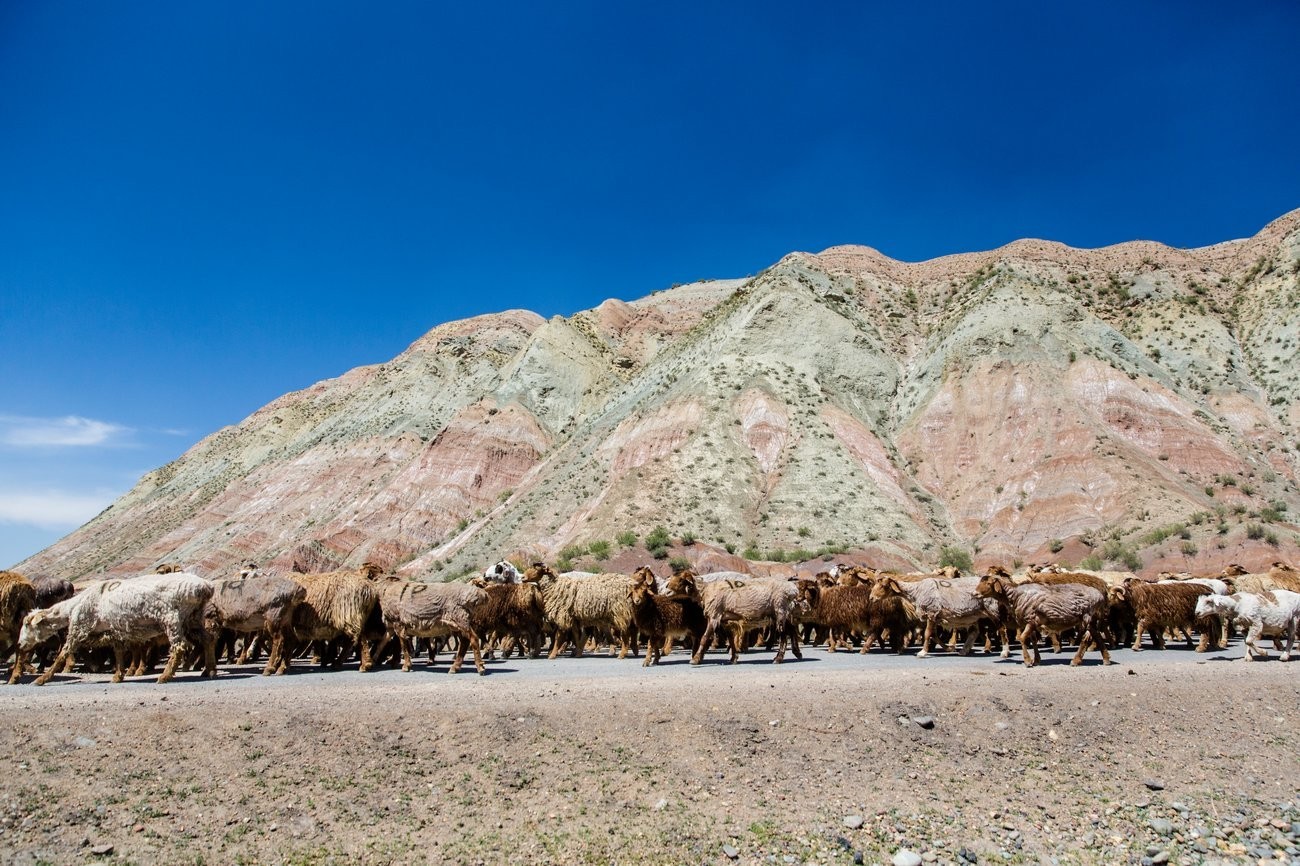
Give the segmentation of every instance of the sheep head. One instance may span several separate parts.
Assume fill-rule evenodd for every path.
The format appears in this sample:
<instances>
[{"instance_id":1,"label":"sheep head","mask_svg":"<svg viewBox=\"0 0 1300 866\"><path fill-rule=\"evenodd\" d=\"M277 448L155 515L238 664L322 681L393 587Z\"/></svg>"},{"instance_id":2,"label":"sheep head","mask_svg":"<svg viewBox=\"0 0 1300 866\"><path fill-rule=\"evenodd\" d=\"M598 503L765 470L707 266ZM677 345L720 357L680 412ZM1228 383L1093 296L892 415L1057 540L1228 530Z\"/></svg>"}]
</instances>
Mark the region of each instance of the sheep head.
<instances>
[{"instance_id":1,"label":"sheep head","mask_svg":"<svg viewBox=\"0 0 1300 866\"><path fill-rule=\"evenodd\" d=\"M893 577L882 577L875 582L870 595L872 601L882 601L893 597L905 595L903 588L897 578Z\"/></svg>"},{"instance_id":2,"label":"sheep head","mask_svg":"<svg viewBox=\"0 0 1300 866\"><path fill-rule=\"evenodd\" d=\"M1009 586L1009 577L991 572L981 578L975 589L975 595L985 598L993 598L1002 599L1006 598Z\"/></svg>"},{"instance_id":3,"label":"sheep head","mask_svg":"<svg viewBox=\"0 0 1300 866\"><path fill-rule=\"evenodd\" d=\"M649 591L653 593L656 587L656 579L654 574L650 567L646 566L641 566L633 572L632 577L634 585L641 585L647 587Z\"/></svg>"},{"instance_id":4,"label":"sheep head","mask_svg":"<svg viewBox=\"0 0 1300 866\"><path fill-rule=\"evenodd\" d=\"M1228 577L1248 574L1249 572L1239 564L1233 563L1224 568L1221 573L1221 577Z\"/></svg>"},{"instance_id":5,"label":"sheep head","mask_svg":"<svg viewBox=\"0 0 1300 866\"><path fill-rule=\"evenodd\" d=\"M366 562L360 566L359 570L362 576L373 581L378 579L383 574L384 569L378 565L372 562Z\"/></svg>"},{"instance_id":6,"label":"sheep head","mask_svg":"<svg viewBox=\"0 0 1300 866\"><path fill-rule=\"evenodd\" d=\"M524 582L537 583L542 581L547 578L553 580L558 578L557 573L550 567L539 561L532 564L523 574L522 579Z\"/></svg>"},{"instance_id":7,"label":"sheep head","mask_svg":"<svg viewBox=\"0 0 1300 866\"><path fill-rule=\"evenodd\" d=\"M667 580L667 594L671 596L678 596L690 598L698 598L698 588L694 574L688 570L674 574Z\"/></svg>"},{"instance_id":8,"label":"sheep head","mask_svg":"<svg viewBox=\"0 0 1300 866\"><path fill-rule=\"evenodd\" d=\"M23 620L18 643L20 652L28 652L41 643L53 637L68 626L68 617L56 608L45 608L31 611Z\"/></svg>"}]
</instances>

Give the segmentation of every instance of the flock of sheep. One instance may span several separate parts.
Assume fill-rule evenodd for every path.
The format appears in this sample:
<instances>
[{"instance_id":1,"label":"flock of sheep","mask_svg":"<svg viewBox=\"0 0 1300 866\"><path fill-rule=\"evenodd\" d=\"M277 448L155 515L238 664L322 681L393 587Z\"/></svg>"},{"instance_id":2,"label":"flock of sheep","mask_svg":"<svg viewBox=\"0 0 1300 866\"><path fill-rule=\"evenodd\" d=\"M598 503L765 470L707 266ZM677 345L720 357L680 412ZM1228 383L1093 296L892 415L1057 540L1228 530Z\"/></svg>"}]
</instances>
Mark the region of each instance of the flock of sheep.
<instances>
[{"instance_id":1,"label":"flock of sheep","mask_svg":"<svg viewBox=\"0 0 1300 866\"><path fill-rule=\"evenodd\" d=\"M1049 565L1014 577L996 566L983 575L964 576L951 569L929 574L884 573L857 566L838 566L813 578L757 578L733 572L700 575L686 568L662 578L645 566L630 574L557 573L541 562L522 570L503 560L469 583L425 583L407 580L369 564L357 570L279 576L246 565L236 578L209 580L168 564L145 576L89 582L78 589L58 578L30 581L14 572L0 572L0 664L13 655L9 684L38 671L36 685L72 668L79 657L90 666L112 659L115 682L150 669L161 649L168 651L159 682L168 682L183 665L202 666L203 676L216 676L219 655L241 665L265 652L264 674L285 673L294 658L310 653L317 664L338 668L356 651L362 672L390 660L408 671L422 640L432 665L444 640L456 638L450 673L458 672L469 650L480 675L491 652L557 656L568 648L578 657L591 645L617 646L620 659L645 647L644 665L655 664L681 640L697 665L719 644L735 664L740 653L761 640L781 663L787 647L801 658L800 644L827 644L829 651L858 644L862 653L886 642L898 654L919 641L921 658L945 638L965 655L981 637L988 652L997 640L1006 659L1014 635L1026 665L1038 664L1041 640L1076 642L1075 666L1093 646L1109 664L1109 647L1129 643L1139 651L1146 633L1156 648L1163 648L1166 634L1201 635L1197 651L1225 647L1232 626L1245 630L1246 660L1265 654L1260 637L1287 638L1283 661L1289 658L1300 616L1300 573L1282 562L1256 575L1232 565L1216 578L1166 574L1152 580L1125 573L1070 571Z\"/></svg>"}]
</instances>

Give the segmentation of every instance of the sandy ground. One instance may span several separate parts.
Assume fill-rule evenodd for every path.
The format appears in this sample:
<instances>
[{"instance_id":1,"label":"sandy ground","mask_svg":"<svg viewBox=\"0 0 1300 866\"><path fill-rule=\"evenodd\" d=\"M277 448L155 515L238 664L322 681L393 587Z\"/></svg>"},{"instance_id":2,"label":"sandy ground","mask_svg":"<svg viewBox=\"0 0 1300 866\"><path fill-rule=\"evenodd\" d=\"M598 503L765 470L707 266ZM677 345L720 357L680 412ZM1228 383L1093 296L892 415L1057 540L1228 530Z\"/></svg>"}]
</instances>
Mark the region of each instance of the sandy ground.
<instances>
[{"instance_id":1,"label":"sandy ground","mask_svg":"<svg viewBox=\"0 0 1300 866\"><path fill-rule=\"evenodd\" d=\"M117 685L65 677L45 687L1 688L0 863L280 863L890 863L903 848L935 863L1115 863L1300 861L1300 781L1296 719L1300 665L1240 662L1237 648L1210 658L1181 650L1116 653L1117 665L1070 668L1057 656L1033 670L987 657L917 659L808 652L806 661L774 666L759 652L733 668L714 662L692 670L678 654L657 670L608 658L494 662L485 677L437 671L302 673L264 680L250 666L205 683L188 674L169 686L140 681Z\"/></svg>"}]
</instances>

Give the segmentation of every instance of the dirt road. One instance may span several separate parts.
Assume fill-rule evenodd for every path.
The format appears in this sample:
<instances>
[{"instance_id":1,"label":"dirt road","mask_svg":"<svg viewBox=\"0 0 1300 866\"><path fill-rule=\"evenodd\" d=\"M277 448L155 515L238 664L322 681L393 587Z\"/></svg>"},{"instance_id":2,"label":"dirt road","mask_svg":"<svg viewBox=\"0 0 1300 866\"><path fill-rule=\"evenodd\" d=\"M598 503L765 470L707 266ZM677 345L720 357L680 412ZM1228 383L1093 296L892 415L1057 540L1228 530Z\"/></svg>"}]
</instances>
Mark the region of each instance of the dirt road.
<instances>
[{"instance_id":1,"label":"dirt road","mask_svg":"<svg viewBox=\"0 0 1300 866\"><path fill-rule=\"evenodd\" d=\"M491 662L488 676L434 672L302 673L264 680L250 667L205 683L188 674L170 686L73 681L1 689L0 858L1 862L338 863L506 862L617 863L888 863L904 848L931 862L1244 862L1300 860L1300 779L1296 728L1300 667L1274 661L1245 664L1236 646L1225 654L1118 652L1113 666L1071 668L1054 656L1036 670L986 657L917 659L808 652L806 660L773 667L760 652L734 667L713 663L692 670L680 654L656 670L606 658Z\"/></svg>"}]
</instances>

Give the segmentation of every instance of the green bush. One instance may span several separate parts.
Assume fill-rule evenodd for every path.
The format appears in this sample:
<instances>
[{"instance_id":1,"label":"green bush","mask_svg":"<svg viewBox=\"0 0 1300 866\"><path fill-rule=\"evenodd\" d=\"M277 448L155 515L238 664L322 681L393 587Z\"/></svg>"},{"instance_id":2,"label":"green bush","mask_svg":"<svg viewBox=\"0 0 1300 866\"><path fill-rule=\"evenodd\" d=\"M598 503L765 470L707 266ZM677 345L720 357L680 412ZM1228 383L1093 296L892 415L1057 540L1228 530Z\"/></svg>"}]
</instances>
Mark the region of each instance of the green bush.
<instances>
[{"instance_id":1,"label":"green bush","mask_svg":"<svg viewBox=\"0 0 1300 866\"><path fill-rule=\"evenodd\" d=\"M1063 549L1064 543L1061 539L1052 539L1049 543L1049 549L1053 554L1058 553Z\"/></svg>"},{"instance_id":2,"label":"green bush","mask_svg":"<svg viewBox=\"0 0 1300 866\"><path fill-rule=\"evenodd\" d=\"M689 560L683 557L674 557L669 560L670 567L676 572L692 567Z\"/></svg>"},{"instance_id":3,"label":"green bush","mask_svg":"<svg viewBox=\"0 0 1300 866\"><path fill-rule=\"evenodd\" d=\"M618 533L616 537L617 543L623 547L630 547L635 545L638 540L638 534L629 530Z\"/></svg>"},{"instance_id":4,"label":"green bush","mask_svg":"<svg viewBox=\"0 0 1300 866\"><path fill-rule=\"evenodd\" d=\"M597 540L591 542L588 546L589 553L598 561L603 561L609 558L611 550L610 542L603 540Z\"/></svg>"},{"instance_id":5,"label":"green bush","mask_svg":"<svg viewBox=\"0 0 1300 866\"><path fill-rule=\"evenodd\" d=\"M1091 554L1079 562L1078 567L1085 570L1094 571L1099 571L1103 569L1104 563L1100 557L1095 554Z\"/></svg>"},{"instance_id":6,"label":"green bush","mask_svg":"<svg viewBox=\"0 0 1300 866\"><path fill-rule=\"evenodd\" d=\"M647 535L645 539L645 543L648 548L664 547L668 545L670 541L670 536L667 529L662 526L658 526Z\"/></svg>"},{"instance_id":7,"label":"green bush","mask_svg":"<svg viewBox=\"0 0 1300 866\"><path fill-rule=\"evenodd\" d=\"M964 572L972 570L973 562L971 554L963 548L955 546L946 546L941 549L939 563L941 568L950 566Z\"/></svg>"},{"instance_id":8,"label":"green bush","mask_svg":"<svg viewBox=\"0 0 1300 866\"><path fill-rule=\"evenodd\" d=\"M1264 538L1264 531L1261 525L1257 523L1249 523L1246 527L1246 534L1248 539L1253 540L1259 540Z\"/></svg>"}]
</instances>

